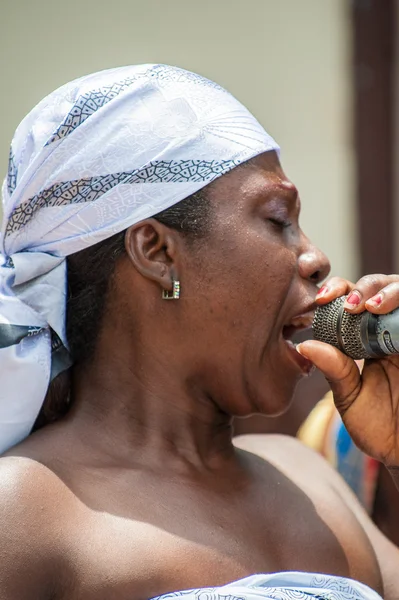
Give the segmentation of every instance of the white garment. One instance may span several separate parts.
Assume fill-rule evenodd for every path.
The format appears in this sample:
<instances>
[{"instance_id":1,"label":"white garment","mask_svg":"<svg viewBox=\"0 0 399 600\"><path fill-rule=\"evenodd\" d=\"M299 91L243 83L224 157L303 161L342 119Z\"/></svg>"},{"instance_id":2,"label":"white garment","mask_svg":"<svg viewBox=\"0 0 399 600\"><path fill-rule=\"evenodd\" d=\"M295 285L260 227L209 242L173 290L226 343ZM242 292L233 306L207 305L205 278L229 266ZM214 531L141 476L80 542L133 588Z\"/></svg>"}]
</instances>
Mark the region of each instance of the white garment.
<instances>
[{"instance_id":1,"label":"white garment","mask_svg":"<svg viewBox=\"0 0 399 600\"><path fill-rule=\"evenodd\" d=\"M245 107L217 84L187 71L163 65L143 65L114 69L87 76L67 84L54 92L37 105L18 127L11 145L8 176L3 187L3 218L0 243L0 453L25 438L29 433L43 403L51 375L69 366L65 349L66 256L107 238L146 218L150 217L189 196L239 164L265 151L278 150L278 146ZM53 369L51 343L63 362Z\"/></svg>"},{"instance_id":2,"label":"white garment","mask_svg":"<svg viewBox=\"0 0 399 600\"><path fill-rule=\"evenodd\" d=\"M367 586L351 579L327 575L298 572L284 572L271 574L256 574L220 587L195 589L169 593L157 597L152 600L295 600L383 600L377 593Z\"/></svg>"}]
</instances>

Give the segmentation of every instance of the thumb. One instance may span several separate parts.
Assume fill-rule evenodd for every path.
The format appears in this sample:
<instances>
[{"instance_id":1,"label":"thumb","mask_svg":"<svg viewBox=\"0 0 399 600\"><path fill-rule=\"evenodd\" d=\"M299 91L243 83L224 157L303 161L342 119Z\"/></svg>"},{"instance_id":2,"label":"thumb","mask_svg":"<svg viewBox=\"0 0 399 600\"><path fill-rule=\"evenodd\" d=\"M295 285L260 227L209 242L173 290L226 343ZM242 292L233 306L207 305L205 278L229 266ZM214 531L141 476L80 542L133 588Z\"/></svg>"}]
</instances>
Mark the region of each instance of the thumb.
<instances>
[{"instance_id":1,"label":"thumb","mask_svg":"<svg viewBox=\"0 0 399 600\"><path fill-rule=\"evenodd\" d=\"M328 344L314 340L309 340L299 344L296 348L298 352L313 363L325 376L330 385L333 393L336 406L342 417L357 397L361 389L361 377L357 366L354 360L344 354L334 347Z\"/></svg>"}]
</instances>

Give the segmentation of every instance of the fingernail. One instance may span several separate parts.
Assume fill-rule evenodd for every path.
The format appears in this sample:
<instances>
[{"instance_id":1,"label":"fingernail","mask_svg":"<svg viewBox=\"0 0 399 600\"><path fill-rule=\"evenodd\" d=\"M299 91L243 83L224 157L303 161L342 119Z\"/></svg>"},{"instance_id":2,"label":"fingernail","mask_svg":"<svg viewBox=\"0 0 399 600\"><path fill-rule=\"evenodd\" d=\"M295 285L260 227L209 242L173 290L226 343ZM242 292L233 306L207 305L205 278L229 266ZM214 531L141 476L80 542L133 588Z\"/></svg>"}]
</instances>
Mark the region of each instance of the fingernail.
<instances>
[{"instance_id":1,"label":"fingernail","mask_svg":"<svg viewBox=\"0 0 399 600\"><path fill-rule=\"evenodd\" d=\"M316 368L313 364L309 362L309 365L305 373L306 376L309 376L314 372ZM304 358L308 358L302 353L301 348L301 344L297 344L296 347L297 352L302 356L304 356Z\"/></svg>"},{"instance_id":2,"label":"fingernail","mask_svg":"<svg viewBox=\"0 0 399 600\"><path fill-rule=\"evenodd\" d=\"M345 303L345 307L352 309L356 307L360 303L361 299L361 297L360 293L356 291L352 291L348 296L346 299Z\"/></svg>"},{"instance_id":3,"label":"fingernail","mask_svg":"<svg viewBox=\"0 0 399 600\"><path fill-rule=\"evenodd\" d=\"M366 301L366 304L372 305L374 307L379 307L381 304L383 300L383 295L381 292Z\"/></svg>"},{"instance_id":4,"label":"fingernail","mask_svg":"<svg viewBox=\"0 0 399 600\"><path fill-rule=\"evenodd\" d=\"M322 297L327 293L328 289L329 288L325 285L323 285L319 290L316 296L316 298L318 298Z\"/></svg>"}]
</instances>

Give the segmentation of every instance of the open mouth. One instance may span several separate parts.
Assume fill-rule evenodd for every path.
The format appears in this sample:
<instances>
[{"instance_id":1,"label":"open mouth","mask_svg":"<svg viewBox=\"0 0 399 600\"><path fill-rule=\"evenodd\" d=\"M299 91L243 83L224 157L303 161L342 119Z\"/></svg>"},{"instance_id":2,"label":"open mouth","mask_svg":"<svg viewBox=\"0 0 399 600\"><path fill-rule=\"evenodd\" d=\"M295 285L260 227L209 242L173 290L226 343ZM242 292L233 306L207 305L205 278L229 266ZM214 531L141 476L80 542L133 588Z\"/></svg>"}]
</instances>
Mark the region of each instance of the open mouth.
<instances>
[{"instance_id":1,"label":"open mouth","mask_svg":"<svg viewBox=\"0 0 399 600\"><path fill-rule=\"evenodd\" d=\"M307 313L293 318L290 323L283 326L282 334L284 339L288 341L293 341L296 337L300 337L304 339L303 333L311 329L313 321L314 314L313 313ZM301 336L298 335L302 332Z\"/></svg>"},{"instance_id":2,"label":"open mouth","mask_svg":"<svg viewBox=\"0 0 399 600\"><path fill-rule=\"evenodd\" d=\"M308 312L292 318L290 322L283 326L282 332L282 336L289 353L290 358L294 361L304 375L309 375L314 369L312 362L301 355L296 351L296 346L299 341L303 341L307 337L305 334L307 330L310 330L313 322L314 312Z\"/></svg>"}]
</instances>

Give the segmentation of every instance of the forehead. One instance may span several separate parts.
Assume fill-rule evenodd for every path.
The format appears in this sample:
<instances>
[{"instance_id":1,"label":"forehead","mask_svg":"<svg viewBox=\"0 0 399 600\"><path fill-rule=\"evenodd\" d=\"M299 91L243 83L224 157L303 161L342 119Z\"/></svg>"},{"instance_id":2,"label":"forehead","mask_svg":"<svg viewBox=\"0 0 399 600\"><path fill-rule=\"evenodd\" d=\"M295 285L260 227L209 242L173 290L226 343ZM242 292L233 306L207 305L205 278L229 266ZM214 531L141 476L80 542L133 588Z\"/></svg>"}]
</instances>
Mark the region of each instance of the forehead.
<instances>
[{"instance_id":1,"label":"forehead","mask_svg":"<svg viewBox=\"0 0 399 600\"><path fill-rule=\"evenodd\" d=\"M262 154L239 166L217 180L210 187L211 197L219 202L223 203L224 200L231 203L235 197L238 201L244 202L255 197L261 197L270 194L282 196L289 198L296 199L298 194L296 187L286 176L281 166L277 153L273 150Z\"/></svg>"}]
</instances>

